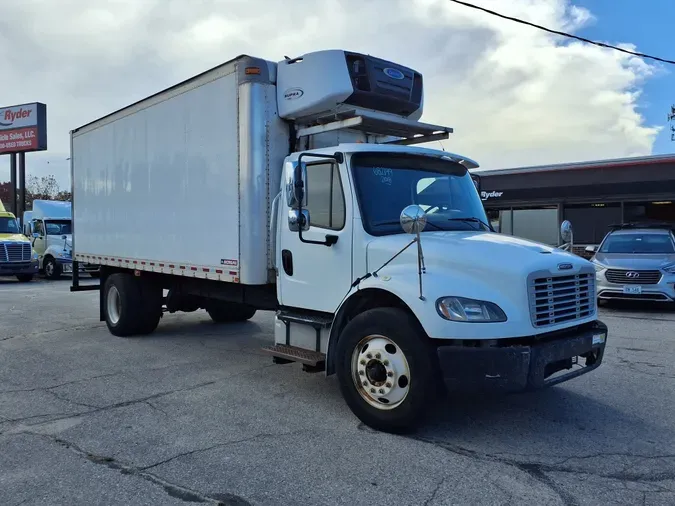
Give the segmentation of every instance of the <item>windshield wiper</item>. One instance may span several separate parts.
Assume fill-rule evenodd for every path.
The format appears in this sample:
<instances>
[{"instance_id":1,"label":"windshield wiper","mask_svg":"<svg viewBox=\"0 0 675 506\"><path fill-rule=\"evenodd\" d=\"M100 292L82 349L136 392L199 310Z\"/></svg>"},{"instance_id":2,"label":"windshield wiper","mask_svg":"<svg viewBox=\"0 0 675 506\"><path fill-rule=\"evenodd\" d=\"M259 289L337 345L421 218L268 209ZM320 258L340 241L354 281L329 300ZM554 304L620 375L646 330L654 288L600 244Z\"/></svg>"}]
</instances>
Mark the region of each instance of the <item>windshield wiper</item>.
<instances>
[{"instance_id":1,"label":"windshield wiper","mask_svg":"<svg viewBox=\"0 0 675 506\"><path fill-rule=\"evenodd\" d=\"M453 221L468 222L477 223L483 225L488 230L493 231L492 227L480 219L475 217L461 217L457 218L449 218L448 221ZM477 231L480 228L476 228Z\"/></svg>"},{"instance_id":2,"label":"windshield wiper","mask_svg":"<svg viewBox=\"0 0 675 506\"><path fill-rule=\"evenodd\" d=\"M386 221L376 222L372 224L372 226L389 225L400 225L400 220L398 221L390 220L392 221ZM448 231L447 230L440 226L427 220L426 224L431 225L437 229L443 231Z\"/></svg>"}]
</instances>

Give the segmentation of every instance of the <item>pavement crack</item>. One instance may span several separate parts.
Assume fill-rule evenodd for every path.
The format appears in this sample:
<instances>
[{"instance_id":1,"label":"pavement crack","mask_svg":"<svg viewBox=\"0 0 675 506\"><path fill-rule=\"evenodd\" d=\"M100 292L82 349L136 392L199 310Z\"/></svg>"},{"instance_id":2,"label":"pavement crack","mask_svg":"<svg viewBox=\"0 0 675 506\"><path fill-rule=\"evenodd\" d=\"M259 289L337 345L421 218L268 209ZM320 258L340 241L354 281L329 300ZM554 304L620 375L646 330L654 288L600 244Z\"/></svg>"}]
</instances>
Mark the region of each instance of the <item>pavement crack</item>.
<instances>
[{"instance_id":1,"label":"pavement crack","mask_svg":"<svg viewBox=\"0 0 675 506\"><path fill-rule=\"evenodd\" d=\"M578 504L575 498L552 480L547 473L569 473L595 477L618 481L622 483L656 484L667 481L675 480L675 469L652 472L629 472L632 466L628 465L618 472L606 472L577 469L570 465L575 460L586 460L596 458L604 458L613 456L647 460L675 459L675 455L669 454L648 456L644 455L637 455L625 452L602 452L589 455L575 456L568 456L554 463L526 462L496 454L480 453L463 447L421 436L412 436L413 439L436 446L451 453L480 461L497 463L514 467L525 473L557 494L565 505L572 506ZM520 455L521 458L536 458L537 456Z\"/></svg>"},{"instance_id":2,"label":"pavement crack","mask_svg":"<svg viewBox=\"0 0 675 506\"><path fill-rule=\"evenodd\" d=\"M246 442L254 441L260 439L275 437L279 437L304 433L307 430L297 430L299 431L294 431L279 433L263 433L241 439L222 442L211 445L207 447L192 450L180 453L156 463L140 468L142 470L146 470L155 468L161 466L178 459L200 453L208 452L212 450Z\"/></svg>"},{"instance_id":3,"label":"pavement crack","mask_svg":"<svg viewBox=\"0 0 675 506\"><path fill-rule=\"evenodd\" d=\"M241 497L230 494L225 494L232 499L226 502L218 498L211 497L198 491L178 484L172 483L154 474L132 465L127 464L112 457L94 454L81 448L76 444L55 436L28 432L22 433L42 438L59 445L71 451L90 462L97 465L102 465L110 469L117 471L121 474L133 476L143 479L155 485L162 487L169 496L186 502L199 503L206 503L220 506L237 505L246 505L250 504Z\"/></svg>"},{"instance_id":4,"label":"pavement crack","mask_svg":"<svg viewBox=\"0 0 675 506\"><path fill-rule=\"evenodd\" d=\"M445 483L449 478L449 476L445 476L440 480L439 481L434 489L431 494L429 498L422 503L422 506L430 506L436 498L440 490Z\"/></svg>"}]
</instances>

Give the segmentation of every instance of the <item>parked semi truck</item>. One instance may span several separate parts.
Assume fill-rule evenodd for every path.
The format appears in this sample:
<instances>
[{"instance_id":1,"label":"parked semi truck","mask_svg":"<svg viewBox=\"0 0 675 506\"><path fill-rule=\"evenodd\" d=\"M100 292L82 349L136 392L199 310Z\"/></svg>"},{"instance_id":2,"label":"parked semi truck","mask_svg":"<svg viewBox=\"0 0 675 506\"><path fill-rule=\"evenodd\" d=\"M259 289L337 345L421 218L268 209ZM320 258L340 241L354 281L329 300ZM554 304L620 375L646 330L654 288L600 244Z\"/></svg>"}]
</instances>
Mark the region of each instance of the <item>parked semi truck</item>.
<instances>
[{"instance_id":1,"label":"parked semi truck","mask_svg":"<svg viewBox=\"0 0 675 506\"><path fill-rule=\"evenodd\" d=\"M58 279L64 274L71 274L73 269L72 248L72 202L64 201L36 199L32 204L32 211L24 212L24 232L32 237L32 246L39 259L39 269L47 279L53 280ZM82 262L78 267L81 272L98 273L99 267L90 265Z\"/></svg>"},{"instance_id":2,"label":"parked semi truck","mask_svg":"<svg viewBox=\"0 0 675 506\"><path fill-rule=\"evenodd\" d=\"M414 69L367 55L327 49L276 63L244 55L70 132L75 261L101 265L100 285L86 286L74 275L72 290L99 289L100 318L116 337L153 333L164 312L206 310L214 322L242 322L262 309L275 312L274 342L262 349L278 363L300 362L305 370L336 374L347 405L361 421L378 430L401 431L415 427L442 391L521 391L553 385L596 369L602 361L608 329L597 317L594 267L586 260L551 247L492 232L469 169L479 166L467 157L417 145L446 138L453 129L419 122L423 109L423 75Z\"/></svg>"},{"instance_id":3,"label":"parked semi truck","mask_svg":"<svg viewBox=\"0 0 675 506\"><path fill-rule=\"evenodd\" d=\"M26 236L22 234L19 224L14 214L6 210L2 202L0 202L0 276L14 276L21 282L27 282L31 281L38 271L38 263L36 254L32 250L30 241Z\"/></svg>"}]
</instances>

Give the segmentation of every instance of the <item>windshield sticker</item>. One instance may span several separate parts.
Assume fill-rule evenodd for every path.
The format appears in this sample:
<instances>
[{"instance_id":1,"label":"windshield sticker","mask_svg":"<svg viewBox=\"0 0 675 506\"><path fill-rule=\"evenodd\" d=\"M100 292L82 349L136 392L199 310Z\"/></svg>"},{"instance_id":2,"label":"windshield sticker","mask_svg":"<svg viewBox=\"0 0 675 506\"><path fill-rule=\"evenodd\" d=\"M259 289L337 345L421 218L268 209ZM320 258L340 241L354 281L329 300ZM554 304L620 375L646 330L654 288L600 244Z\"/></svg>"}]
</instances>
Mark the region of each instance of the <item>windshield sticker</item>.
<instances>
[{"instance_id":1,"label":"windshield sticker","mask_svg":"<svg viewBox=\"0 0 675 506\"><path fill-rule=\"evenodd\" d=\"M372 169L374 175L380 177L380 181L382 184L391 185L392 181L393 170L390 168L378 168L380 167Z\"/></svg>"}]
</instances>

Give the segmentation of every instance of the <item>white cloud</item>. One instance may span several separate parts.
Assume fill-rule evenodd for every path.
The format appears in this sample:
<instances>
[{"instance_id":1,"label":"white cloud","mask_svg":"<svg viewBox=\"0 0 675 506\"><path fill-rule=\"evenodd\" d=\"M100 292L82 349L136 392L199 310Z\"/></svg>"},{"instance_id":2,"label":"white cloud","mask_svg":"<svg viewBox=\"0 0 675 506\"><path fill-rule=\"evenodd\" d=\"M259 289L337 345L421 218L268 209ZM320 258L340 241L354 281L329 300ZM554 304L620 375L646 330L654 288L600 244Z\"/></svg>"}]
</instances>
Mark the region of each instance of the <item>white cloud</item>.
<instances>
[{"instance_id":1,"label":"white cloud","mask_svg":"<svg viewBox=\"0 0 675 506\"><path fill-rule=\"evenodd\" d=\"M27 155L28 172L39 175L54 173L63 186L68 185L68 130L245 52L274 60L314 50L337 47L376 55L416 68L426 76L425 121L453 126L457 132L443 146L468 155L487 168L645 154L649 154L659 129L645 125L638 106L641 87L657 70L636 58L558 37L443 0L297 0L289 5L275 0L37 0L4 4L0 28L0 66L3 70L0 93L4 105L40 100L48 104L49 152ZM565 0L475 0L480 5L556 29L572 31L596 21L591 13ZM0 180L8 179L8 157L0 157Z\"/></svg>"}]
</instances>

